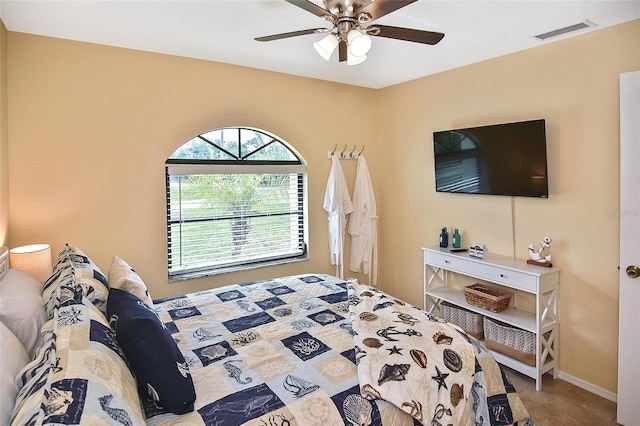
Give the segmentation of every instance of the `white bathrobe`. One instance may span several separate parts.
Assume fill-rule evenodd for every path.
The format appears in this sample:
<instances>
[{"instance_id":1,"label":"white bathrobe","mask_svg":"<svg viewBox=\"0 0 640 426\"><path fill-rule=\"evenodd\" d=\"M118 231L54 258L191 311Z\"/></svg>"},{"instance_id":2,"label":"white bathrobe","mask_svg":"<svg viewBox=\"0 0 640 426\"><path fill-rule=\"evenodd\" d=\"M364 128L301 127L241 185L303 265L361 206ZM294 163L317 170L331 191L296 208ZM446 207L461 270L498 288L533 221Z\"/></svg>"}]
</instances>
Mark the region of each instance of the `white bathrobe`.
<instances>
[{"instance_id":1,"label":"white bathrobe","mask_svg":"<svg viewBox=\"0 0 640 426\"><path fill-rule=\"evenodd\" d=\"M338 157L334 154L332 157L332 164L326 188L323 207L328 214L328 224L331 264L336 266L336 275L344 279L343 263L344 251L344 240L346 225L346 215L350 214L353 210L353 206L348 189L343 171Z\"/></svg>"},{"instance_id":2,"label":"white bathrobe","mask_svg":"<svg viewBox=\"0 0 640 426\"><path fill-rule=\"evenodd\" d=\"M370 285L377 285L377 230L378 218L375 197L366 161L362 153L358 159L353 198L354 211L351 215L348 229L351 236L350 270L370 275Z\"/></svg>"}]
</instances>

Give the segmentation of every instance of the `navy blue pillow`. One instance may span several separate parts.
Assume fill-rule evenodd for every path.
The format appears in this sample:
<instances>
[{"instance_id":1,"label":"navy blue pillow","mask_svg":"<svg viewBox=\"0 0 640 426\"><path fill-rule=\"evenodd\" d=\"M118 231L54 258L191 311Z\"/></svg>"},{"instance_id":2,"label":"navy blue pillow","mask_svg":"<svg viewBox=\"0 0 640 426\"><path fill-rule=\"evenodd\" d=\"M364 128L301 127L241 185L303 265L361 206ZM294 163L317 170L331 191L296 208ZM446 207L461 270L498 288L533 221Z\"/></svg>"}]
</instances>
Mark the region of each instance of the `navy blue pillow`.
<instances>
[{"instance_id":1,"label":"navy blue pillow","mask_svg":"<svg viewBox=\"0 0 640 426\"><path fill-rule=\"evenodd\" d=\"M110 324L137 380L139 388L150 396L159 405L173 413L180 414L193 411L196 396L193 382L184 358L171 335L154 311L133 294L112 287L109 291L107 311Z\"/></svg>"}]
</instances>

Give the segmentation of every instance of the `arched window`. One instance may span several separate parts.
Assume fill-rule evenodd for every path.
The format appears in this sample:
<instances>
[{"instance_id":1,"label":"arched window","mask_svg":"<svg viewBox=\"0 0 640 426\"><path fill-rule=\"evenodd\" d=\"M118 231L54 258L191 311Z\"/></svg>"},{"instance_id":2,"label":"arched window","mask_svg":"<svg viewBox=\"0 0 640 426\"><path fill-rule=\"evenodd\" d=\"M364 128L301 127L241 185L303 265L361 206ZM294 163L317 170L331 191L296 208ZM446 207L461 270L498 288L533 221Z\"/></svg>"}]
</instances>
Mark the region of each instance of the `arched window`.
<instances>
[{"instance_id":1,"label":"arched window","mask_svg":"<svg viewBox=\"0 0 640 426\"><path fill-rule=\"evenodd\" d=\"M194 137L176 150L166 161L167 230L168 238L168 272L170 280L179 280L299 260L307 259L306 200L306 165L287 143L261 130L242 127L233 127L214 130Z\"/></svg>"}]
</instances>

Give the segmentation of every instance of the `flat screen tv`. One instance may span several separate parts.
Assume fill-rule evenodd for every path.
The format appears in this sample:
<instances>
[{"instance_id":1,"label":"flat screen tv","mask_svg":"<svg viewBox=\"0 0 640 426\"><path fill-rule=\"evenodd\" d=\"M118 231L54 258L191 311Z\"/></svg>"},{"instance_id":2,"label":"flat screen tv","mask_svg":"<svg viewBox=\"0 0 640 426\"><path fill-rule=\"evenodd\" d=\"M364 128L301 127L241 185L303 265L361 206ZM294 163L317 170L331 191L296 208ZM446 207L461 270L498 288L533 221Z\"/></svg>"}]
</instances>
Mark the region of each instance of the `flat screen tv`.
<instances>
[{"instance_id":1,"label":"flat screen tv","mask_svg":"<svg viewBox=\"0 0 640 426\"><path fill-rule=\"evenodd\" d=\"M548 190L545 120L535 120L433 132L435 167L435 183L437 192L461 193L548 198Z\"/></svg>"}]
</instances>

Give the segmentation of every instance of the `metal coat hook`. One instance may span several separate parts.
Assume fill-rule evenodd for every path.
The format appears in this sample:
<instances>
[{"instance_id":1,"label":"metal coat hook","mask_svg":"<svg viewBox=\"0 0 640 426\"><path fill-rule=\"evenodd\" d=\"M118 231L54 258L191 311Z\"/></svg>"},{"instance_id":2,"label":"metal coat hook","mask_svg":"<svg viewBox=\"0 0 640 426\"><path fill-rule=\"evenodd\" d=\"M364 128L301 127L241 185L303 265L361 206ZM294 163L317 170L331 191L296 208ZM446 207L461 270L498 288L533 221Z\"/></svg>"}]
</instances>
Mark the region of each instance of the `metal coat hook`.
<instances>
[{"instance_id":1,"label":"metal coat hook","mask_svg":"<svg viewBox=\"0 0 640 426\"><path fill-rule=\"evenodd\" d=\"M337 144L335 144L333 151L330 152L329 157L330 157L335 154L335 152L337 148Z\"/></svg>"},{"instance_id":2,"label":"metal coat hook","mask_svg":"<svg viewBox=\"0 0 640 426\"><path fill-rule=\"evenodd\" d=\"M364 145L363 145L361 150L360 151L356 153L356 145L354 145L354 147L349 156L352 159L358 159L363 152L364 150Z\"/></svg>"},{"instance_id":3,"label":"metal coat hook","mask_svg":"<svg viewBox=\"0 0 640 426\"><path fill-rule=\"evenodd\" d=\"M340 158L344 159L345 157L344 155L347 147L346 143L345 146L341 153L340 154Z\"/></svg>"},{"instance_id":4,"label":"metal coat hook","mask_svg":"<svg viewBox=\"0 0 640 426\"><path fill-rule=\"evenodd\" d=\"M355 144L352 150L349 154L349 158L353 159L355 158L354 155L356 150L356 146Z\"/></svg>"}]
</instances>

